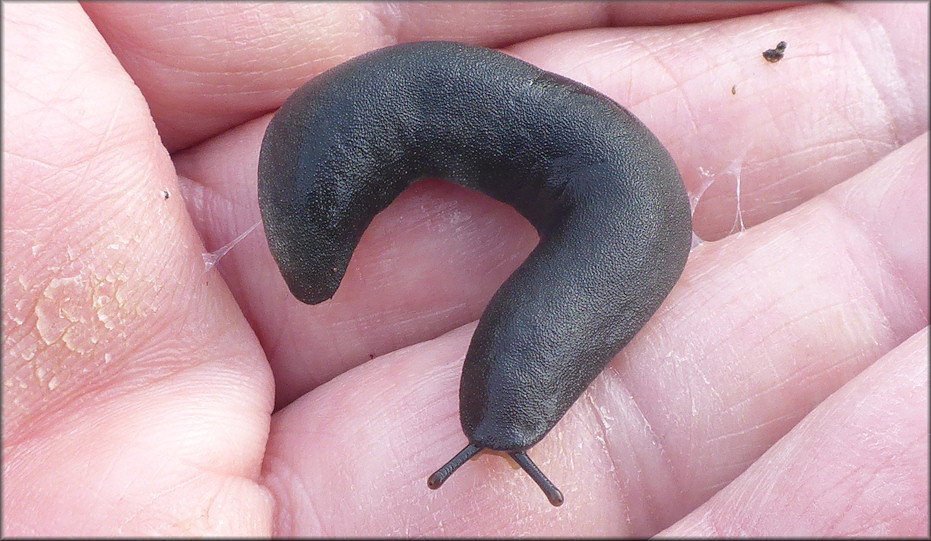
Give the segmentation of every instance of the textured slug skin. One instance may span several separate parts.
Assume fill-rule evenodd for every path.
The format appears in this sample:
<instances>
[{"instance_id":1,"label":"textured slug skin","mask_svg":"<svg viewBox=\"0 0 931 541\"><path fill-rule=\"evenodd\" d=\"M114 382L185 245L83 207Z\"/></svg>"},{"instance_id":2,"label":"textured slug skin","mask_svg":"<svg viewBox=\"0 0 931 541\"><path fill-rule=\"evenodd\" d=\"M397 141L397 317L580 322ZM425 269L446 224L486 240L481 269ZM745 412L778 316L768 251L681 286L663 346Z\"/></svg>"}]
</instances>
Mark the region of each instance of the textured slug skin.
<instances>
[{"instance_id":1,"label":"textured slug skin","mask_svg":"<svg viewBox=\"0 0 931 541\"><path fill-rule=\"evenodd\" d=\"M259 203L270 249L291 292L300 300L313 305L333 297L355 247L371 219L414 181L435 176L479 191L514 207L535 226L542 240L532 253L496 292L481 317L466 356L460 387L460 418L465 435L478 446L498 450L525 450L546 434L612 358L649 319L681 275L691 244L691 217L687 195L674 162L655 136L635 117L601 93L493 50L444 42L422 42L393 46L356 57L312 79L286 100L267 128L259 158Z\"/></svg>"}]
</instances>

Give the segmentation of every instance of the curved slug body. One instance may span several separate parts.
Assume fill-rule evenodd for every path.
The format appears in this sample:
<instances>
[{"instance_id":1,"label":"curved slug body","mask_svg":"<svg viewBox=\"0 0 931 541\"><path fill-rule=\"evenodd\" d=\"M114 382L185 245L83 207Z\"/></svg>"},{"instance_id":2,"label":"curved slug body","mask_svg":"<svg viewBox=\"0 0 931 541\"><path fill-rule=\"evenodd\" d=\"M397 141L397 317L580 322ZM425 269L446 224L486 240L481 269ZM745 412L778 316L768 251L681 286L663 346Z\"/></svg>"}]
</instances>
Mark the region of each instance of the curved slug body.
<instances>
[{"instance_id":1,"label":"curved slug body","mask_svg":"<svg viewBox=\"0 0 931 541\"><path fill-rule=\"evenodd\" d=\"M655 136L627 110L590 88L493 50L445 42L423 42L393 46L361 55L314 78L289 97L267 127L259 162L259 203L270 249L292 294L309 305L329 299L337 289L356 244L373 217L414 181L436 176L482 192L515 208L533 224L542 239L533 252L496 292L481 317L467 354L460 383L460 417L470 446L429 480L434 489L460 464L483 448L506 451L540 484L555 505L563 499L523 452L547 433L613 357L647 321L679 279L691 245L691 214L686 192L673 160Z\"/></svg>"}]
</instances>

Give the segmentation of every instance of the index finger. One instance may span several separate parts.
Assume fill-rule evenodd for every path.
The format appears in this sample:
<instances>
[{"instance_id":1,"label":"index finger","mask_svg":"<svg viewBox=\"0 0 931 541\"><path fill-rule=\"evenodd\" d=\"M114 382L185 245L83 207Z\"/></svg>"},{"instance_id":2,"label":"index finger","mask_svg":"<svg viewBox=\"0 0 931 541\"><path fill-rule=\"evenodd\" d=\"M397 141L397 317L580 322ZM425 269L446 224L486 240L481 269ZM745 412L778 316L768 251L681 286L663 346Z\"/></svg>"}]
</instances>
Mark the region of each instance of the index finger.
<instances>
[{"instance_id":1,"label":"index finger","mask_svg":"<svg viewBox=\"0 0 931 541\"><path fill-rule=\"evenodd\" d=\"M718 4L638 3L459 3L358 3L327 2L250 5L239 3L226 4L88 3L83 6L148 101L160 135L169 151L185 148L276 108L297 86L319 73L368 50L402 42L441 39L497 47L543 35L598 26L641 25L693 21L765 11L781 6L777 3Z\"/></svg>"}]
</instances>

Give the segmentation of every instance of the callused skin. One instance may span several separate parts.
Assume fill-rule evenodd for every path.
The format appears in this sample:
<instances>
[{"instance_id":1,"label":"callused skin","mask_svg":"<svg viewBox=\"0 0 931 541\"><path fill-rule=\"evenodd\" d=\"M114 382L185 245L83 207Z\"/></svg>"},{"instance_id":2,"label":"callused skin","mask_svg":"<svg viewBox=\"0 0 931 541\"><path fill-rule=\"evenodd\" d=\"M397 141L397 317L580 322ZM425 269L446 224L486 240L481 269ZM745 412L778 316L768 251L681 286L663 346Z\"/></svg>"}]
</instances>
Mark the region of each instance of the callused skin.
<instances>
[{"instance_id":1,"label":"callused skin","mask_svg":"<svg viewBox=\"0 0 931 541\"><path fill-rule=\"evenodd\" d=\"M606 365L651 317L681 275L691 245L691 217L687 194L672 158L653 134L629 112L593 89L490 49L445 42L422 42L392 46L362 55L325 72L298 89L274 115L263 140L259 165L259 203L270 249L291 292L304 303L315 304L333 297L356 245L371 220L414 181L436 176L481 192L514 207L535 226L541 243L495 294L480 319L465 360L460 387L460 418L469 445L428 480L435 489L460 465L483 449L506 451L529 473L557 506L563 497L524 453L547 434Z\"/></svg>"}]
</instances>

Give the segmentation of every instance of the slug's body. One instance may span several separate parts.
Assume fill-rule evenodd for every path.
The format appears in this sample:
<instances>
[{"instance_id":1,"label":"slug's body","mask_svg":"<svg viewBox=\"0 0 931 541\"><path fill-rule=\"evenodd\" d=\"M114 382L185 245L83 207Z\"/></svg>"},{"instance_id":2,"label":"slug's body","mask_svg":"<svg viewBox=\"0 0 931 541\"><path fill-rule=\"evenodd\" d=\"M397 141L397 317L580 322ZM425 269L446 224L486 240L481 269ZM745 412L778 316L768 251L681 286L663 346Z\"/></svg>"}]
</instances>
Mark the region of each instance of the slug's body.
<instances>
[{"instance_id":1,"label":"slug's body","mask_svg":"<svg viewBox=\"0 0 931 541\"><path fill-rule=\"evenodd\" d=\"M393 46L363 55L321 74L297 90L276 113L265 134L259 164L259 201L270 249L293 295L311 305L333 297L356 245L371 219L414 181L437 176L484 193L515 208L536 227L541 243L494 295L480 319L465 360L460 387L460 418L470 445L429 479L435 489L464 461L484 448L509 452L558 506L563 498L523 452L544 437L617 352L628 343L659 306L682 272L691 244L691 218L687 195L675 164L660 142L630 113L596 91L496 51L446 42L426 42Z\"/></svg>"}]
</instances>

